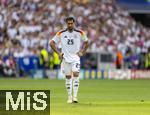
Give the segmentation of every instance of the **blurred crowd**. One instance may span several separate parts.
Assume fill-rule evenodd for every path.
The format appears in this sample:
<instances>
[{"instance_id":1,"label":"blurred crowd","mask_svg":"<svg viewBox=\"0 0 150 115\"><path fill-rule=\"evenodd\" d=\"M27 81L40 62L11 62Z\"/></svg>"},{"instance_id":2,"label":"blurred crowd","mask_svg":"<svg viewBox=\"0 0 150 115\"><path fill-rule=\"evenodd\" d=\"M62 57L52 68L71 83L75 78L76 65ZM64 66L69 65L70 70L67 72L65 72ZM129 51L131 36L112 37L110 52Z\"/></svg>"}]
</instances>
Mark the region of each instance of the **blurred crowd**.
<instances>
[{"instance_id":1,"label":"blurred crowd","mask_svg":"<svg viewBox=\"0 0 150 115\"><path fill-rule=\"evenodd\" d=\"M41 49L45 49L48 53L52 52L50 47L48 43L50 39L54 36L56 32L65 27L65 21L66 16L74 16L76 20L76 26L84 30L87 34L90 42L90 46L88 50L90 52L108 52L115 53L119 50L125 58L129 53L134 54L148 53L148 49L150 46L150 28L147 28L137 22L131 17L127 11L121 8L116 5L115 0L1 0L0 5L0 57L7 56L20 57L29 56L40 55Z\"/></svg>"}]
</instances>

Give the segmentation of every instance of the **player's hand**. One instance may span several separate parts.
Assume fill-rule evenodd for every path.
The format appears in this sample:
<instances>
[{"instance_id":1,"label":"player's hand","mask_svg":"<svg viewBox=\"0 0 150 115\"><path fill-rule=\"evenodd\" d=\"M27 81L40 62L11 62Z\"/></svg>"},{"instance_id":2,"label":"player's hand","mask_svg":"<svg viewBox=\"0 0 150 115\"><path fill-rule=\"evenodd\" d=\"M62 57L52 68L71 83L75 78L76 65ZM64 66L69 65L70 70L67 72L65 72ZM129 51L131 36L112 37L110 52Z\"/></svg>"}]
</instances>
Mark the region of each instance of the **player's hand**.
<instances>
[{"instance_id":1,"label":"player's hand","mask_svg":"<svg viewBox=\"0 0 150 115\"><path fill-rule=\"evenodd\" d=\"M78 51L80 52L77 52L77 54L79 57L83 56L83 55L82 51Z\"/></svg>"},{"instance_id":2,"label":"player's hand","mask_svg":"<svg viewBox=\"0 0 150 115\"><path fill-rule=\"evenodd\" d=\"M63 58L64 53L59 53L59 57L61 61Z\"/></svg>"}]
</instances>

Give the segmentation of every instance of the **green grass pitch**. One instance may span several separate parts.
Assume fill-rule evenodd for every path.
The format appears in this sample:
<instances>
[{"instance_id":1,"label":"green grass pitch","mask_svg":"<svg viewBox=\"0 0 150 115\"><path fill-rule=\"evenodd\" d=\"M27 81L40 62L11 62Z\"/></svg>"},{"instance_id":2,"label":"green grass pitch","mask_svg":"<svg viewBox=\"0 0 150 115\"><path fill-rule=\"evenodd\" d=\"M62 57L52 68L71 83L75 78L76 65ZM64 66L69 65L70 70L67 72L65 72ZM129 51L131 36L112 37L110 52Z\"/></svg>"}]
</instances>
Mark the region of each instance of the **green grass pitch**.
<instances>
[{"instance_id":1,"label":"green grass pitch","mask_svg":"<svg viewBox=\"0 0 150 115\"><path fill-rule=\"evenodd\" d=\"M66 90L64 85L65 81L63 80L50 80L42 79L44 80L24 79L0 79L0 89L3 90L9 89L7 90L16 89L21 90L23 89L28 90L28 89L32 90L37 89L47 89L51 91L50 115L150 115L150 80L98 80L80 80L80 86L78 95L79 103L77 104L66 104L67 96Z\"/></svg>"}]
</instances>

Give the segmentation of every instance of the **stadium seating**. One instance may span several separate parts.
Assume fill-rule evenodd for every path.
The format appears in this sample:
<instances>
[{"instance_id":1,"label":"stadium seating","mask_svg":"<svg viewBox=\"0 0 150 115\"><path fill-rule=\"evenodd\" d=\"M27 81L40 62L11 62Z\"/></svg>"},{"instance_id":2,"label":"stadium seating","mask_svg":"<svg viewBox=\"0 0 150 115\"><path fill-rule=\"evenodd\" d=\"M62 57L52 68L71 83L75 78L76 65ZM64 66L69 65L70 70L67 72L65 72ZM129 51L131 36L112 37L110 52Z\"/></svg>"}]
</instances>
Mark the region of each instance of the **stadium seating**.
<instances>
[{"instance_id":1,"label":"stadium seating","mask_svg":"<svg viewBox=\"0 0 150 115\"><path fill-rule=\"evenodd\" d=\"M35 56L39 56L39 51L40 53L39 47L42 46L49 52L51 52L51 48L49 47L48 42L55 34L59 30L66 26L64 20L66 16L74 16L77 21L76 23L77 27L83 29L87 34L90 42L90 46L88 50L90 52L111 52L121 51L125 58L126 52L129 48L132 55L143 53L147 53L150 46L150 39L149 41L150 34L150 30L134 20L129 14L126 10L122 9L115 4L115 0L73 0L69 1L65 0L61 1L62 0L28 0L30 1L24 0L2 0L0 3L0 48L0 55L4 56L9 55L13 55L14 57Z\"/></svg>"}]
</instances>

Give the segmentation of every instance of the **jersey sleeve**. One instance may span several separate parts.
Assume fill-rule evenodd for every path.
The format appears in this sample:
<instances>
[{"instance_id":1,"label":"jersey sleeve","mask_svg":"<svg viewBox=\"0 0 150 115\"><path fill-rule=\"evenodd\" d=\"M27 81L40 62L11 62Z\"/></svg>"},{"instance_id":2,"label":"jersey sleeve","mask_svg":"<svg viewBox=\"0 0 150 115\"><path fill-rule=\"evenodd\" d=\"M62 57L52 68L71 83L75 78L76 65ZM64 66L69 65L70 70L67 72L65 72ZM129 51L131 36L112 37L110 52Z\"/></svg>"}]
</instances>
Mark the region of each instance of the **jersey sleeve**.
<instances>
[{"instance_id":1,"label":"jersey sleeve","mask_svg":"<svg viewBox=\"0 0 150 115\"><path fill-rule=\"evenodd\" d=\"M60 34L62 33L58 32L56 34L52 39L57 45L60 41Z\"/></svg>"},{"instance_id":2,"label":"jersey sleeve","mask_svg":"<svg viewBox=\"0 0 150 115\"><path fill-rule=\"evenodd\" d=\"M81 39L84 41L88 41L87 35L86 35L84 31L81 31Z\"/></svg>"}]
</instances>

